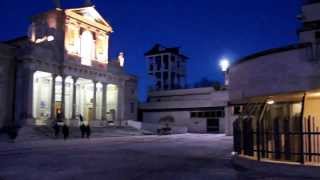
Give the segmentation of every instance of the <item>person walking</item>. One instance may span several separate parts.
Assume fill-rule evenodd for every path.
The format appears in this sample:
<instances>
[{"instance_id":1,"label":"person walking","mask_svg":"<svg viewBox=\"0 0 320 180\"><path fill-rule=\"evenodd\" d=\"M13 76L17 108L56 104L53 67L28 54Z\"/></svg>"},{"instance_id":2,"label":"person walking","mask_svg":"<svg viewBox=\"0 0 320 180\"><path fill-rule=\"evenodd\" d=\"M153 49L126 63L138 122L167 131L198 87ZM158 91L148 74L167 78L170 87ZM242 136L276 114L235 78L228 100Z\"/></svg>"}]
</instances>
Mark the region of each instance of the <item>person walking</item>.
<instances>
[{"instance_id":1,"label":"person walking","mask_svg":"<svg viewBox=\"0 0 320 180\"><path fill-rule=\"evenodd\" d=\"M56 119L53 124L54 134L55 138L58 138L60 130L60 128Z\"/></svg>"},{"instance_id":2,"label":"person walking","mask_svg":"<svg viewBox=\"0 0 320 180\"><path fill-rule=\"evenodd\" d=\"M80 126L81 138L84 138L85 136L86 131L86 127L84 123L83 117L80 113L79 117L80 121Z\"/></svg>"},{"instance_id":3,"label":"person walking","mask_svg":"<svg viewBox=\"0 0 320 180\"><path fill-rule=\"evenodd\" d=\"M89 124L88 123L85 129L86 129L86 137L89 139L91 135L91 129Z\"/></svg>"},{"instance_id":4,"label":"person walking","mask_svg":"<svg viewBox=\"0 0 320 180\"><path fill-rule=\"evenodd\" d=\"M62 132L64 137L64 140L68 139L69 135L69 128L65 123L62 128Z\"/></svg>"}]
</instances>

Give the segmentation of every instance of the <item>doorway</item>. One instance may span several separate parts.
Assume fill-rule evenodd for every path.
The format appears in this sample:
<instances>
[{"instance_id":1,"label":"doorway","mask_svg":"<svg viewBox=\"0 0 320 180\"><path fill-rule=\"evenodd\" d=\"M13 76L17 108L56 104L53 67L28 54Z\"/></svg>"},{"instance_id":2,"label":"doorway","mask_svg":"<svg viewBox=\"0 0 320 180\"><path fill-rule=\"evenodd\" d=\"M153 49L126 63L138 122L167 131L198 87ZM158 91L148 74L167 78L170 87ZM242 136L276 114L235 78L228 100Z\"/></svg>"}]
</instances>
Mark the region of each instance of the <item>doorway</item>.
<instances>
[{"instance_id":1,"label":"doorway","mask_svg":"<svg viewBox=\"0 0 320 180\"><path fill-rule=\"evenodd\" d=\"M207 132L210 133L219 133L219 127L220 123L219 122L219 118L210 118L208 119L207 120Z\"/></svg>"}]
</instances>

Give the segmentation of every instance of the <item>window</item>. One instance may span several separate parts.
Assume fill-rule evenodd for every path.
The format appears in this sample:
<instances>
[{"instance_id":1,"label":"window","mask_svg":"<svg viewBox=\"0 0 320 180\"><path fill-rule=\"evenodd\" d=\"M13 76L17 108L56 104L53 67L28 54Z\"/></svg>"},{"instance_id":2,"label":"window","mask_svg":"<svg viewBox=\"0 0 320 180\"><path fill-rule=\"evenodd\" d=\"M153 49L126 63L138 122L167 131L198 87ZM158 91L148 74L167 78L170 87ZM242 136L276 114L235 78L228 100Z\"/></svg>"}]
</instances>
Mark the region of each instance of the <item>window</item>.
<instances>
[{"instance_id":1,"label":"window","mask_svg":"<svg viewBox=\"0 0 320 180\"><path fill-rule=\"evenodd\" d=\"M164 57L164 68L167 69L168 69L169 65L169 57L170 56L166 55Z\"/></svg>"},{"instance_id":2,"label":"window","mask_svg":"<svg viewBox=\"0 0 320 180\"><path fill-rule=\"evenodd\" d=\"M153 64L149 64L149 70L152 71L153 71L154 67L153 69Z\"/></svg>"},{"instance_id":3,"label":"window","mask_svg":"<svg viewBox=\"0 0 320 180\"><path fill-rule=\"evenodd\" d=\"M160 70L161 68L161 56L157 56L156 59L157 70Z\"/></svg>"},{"instance_id":4,"label":"window","mask_svg":"<svg viewBox=\"0 0 320 180\"><path fill-rule=\"evenodd\" d=\"M96 41L96 56L98 61L104 63L106 63L107 55L107 47L108 43L107 41L108 37L105 35L101 35L103 34L99 35L98 34Z\"/></svg>"},{"instance_id":5,"label":"window","mask_svg":"<svg viewBox=\"0 0 320 180\"><path fill-rule=\"evenodd\" d=\"M242 111L242 106L238 105L237 105L233 107L233 114L236 115L240 115Z\"/></svg>"},{"instance_id":6,"label":"window","mask_svg":"<svg viewBox=\"0 0 320 180\"><path fill-rule=\"evenodd\" d=\"M84 31L81 36L81 64L84 65L91 66L91 60L94 59L94 48L95 50L93 34L92 33L88 31Z\"/></svg>"},{"instance_id":7,"label":"window","mask_svg":"<svg viewBox=\"0 0 320 180\"><path fill-rule=\"evenodd\" d=\"M79 28L76 27L70 24L68 24L66 29L65 40L65 47L68 52L68 53L72 54L79 55L80 49L80 41L79 36L80 38L79 32Z\"/></svg>"}]
</instances>

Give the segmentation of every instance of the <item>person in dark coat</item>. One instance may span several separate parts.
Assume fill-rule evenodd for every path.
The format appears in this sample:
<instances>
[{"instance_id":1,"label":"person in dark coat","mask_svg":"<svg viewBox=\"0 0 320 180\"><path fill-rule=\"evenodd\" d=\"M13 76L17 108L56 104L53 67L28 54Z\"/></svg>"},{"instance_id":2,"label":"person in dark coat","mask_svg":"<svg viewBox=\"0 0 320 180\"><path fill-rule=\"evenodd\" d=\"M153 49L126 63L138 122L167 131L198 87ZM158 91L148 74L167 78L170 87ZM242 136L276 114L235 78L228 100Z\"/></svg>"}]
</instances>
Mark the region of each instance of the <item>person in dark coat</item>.
<instances>
[{"instance_id":1,"label":"person in dark coat","mask_svg":"<svg viewBox=\"0 0 320 180\"><path fill-rule=\"evenodd\" d=\"M89 139L91 135L91 129L89 125L89 123L86 127L86 137Z\"/></svg>"},{"instance_id":2,"label":"person in dark coat","mask_svg":"<svg viewBox=\"0 0 320 180\"><path fill-rule=\"evenodd\" d=\"M55 138L58 138L60 130L60 128L56 120L53 125L54 133Z\"/></svg>"},{"instance_id":3,"label":"person in dark coat","mask_svg":"<svg viewBox=\"0 0 320 180\"><path fill-rule=\"evenodd\" d=\"M65 123L62 128L62 134L63 132L64 140L66 140L69 136L69 128Z\"/></svg>"},{"instance_id":4,"label":"person in dark coat","mask_svg":"<svg viewBox=\"0 0 320 180\"><path fill-rule=\"evenodd\" d=\"M57 109L56 114L56 121L55 121L53 126L54 130L55 137L58 138L60 131L60 125L63 121L62 113L61 113L60 109Z\"/></svg>"},{"instance_id":5,"label":"person in dark coat","mask_svg":"<svg viewBox=\"0 0 320 180\"><path fill-rule=\"evenodd\" d=\"M86 131L86 127L84 123L84 121L82 115L79 115L80 123L81 138L84 138L85 136Z\"/></svg>"},{"instance_id":6,"label":"person in dark coat","mask_svg":"<svg viewBox=\"0 0 320 180\"><path fill-rule=\"evenodd\" d=\"M14 143L16 138L17 138L18 134L18 128L16 126L12 126L8 128L8 132L7 133L12 142Z\"/></svg>"}]
</instances>

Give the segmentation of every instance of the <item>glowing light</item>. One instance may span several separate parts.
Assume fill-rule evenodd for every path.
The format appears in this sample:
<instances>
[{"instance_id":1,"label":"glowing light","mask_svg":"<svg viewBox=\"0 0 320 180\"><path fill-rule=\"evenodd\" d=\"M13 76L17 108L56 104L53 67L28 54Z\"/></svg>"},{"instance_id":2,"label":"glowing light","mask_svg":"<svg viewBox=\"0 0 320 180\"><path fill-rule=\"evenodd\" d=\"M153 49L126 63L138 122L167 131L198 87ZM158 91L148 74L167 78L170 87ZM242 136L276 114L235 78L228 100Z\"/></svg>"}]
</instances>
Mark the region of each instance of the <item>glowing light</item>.
<instances>
[{"instance_id":1,"label":"glowing light","mask_svg":"<svg viewBox=\"0 0 320 180\"><path fill-rule=\"evenodd\" d=\"M271 99L269 101L268 99L266 103L269 105L271 105L275 104L275 101Z\"/></svg>"},{"instance_id":2,"label":"glowing light","mask_svg":"<svg viewBox=\"0 0 320 180\"><path fill-rule=\"evenodd\" d=\"M42 43L46 41L50 42L54 40L54 36L50 35L49 36L45 36L41 38L36 39L35 42L37 44Z\"/></svg>"},{"instance_id":3,"label":"glowing light","mask_svg":"<svg viewBox=\"0 0 320 180\"><path fill-rule=\"evenodd\" d=\"M47 37L47 41L50 41L48 42L54 41L55 37L54 39L54 36L50 35Z\"/></svg>"},{"instance_id":4,"label":"glowing light","mask_svg":"<svg viewBox=\"0 0 320 180\"><path fill-rule=\"evenodd\" d=\"M220 63L220 67L223 72L226 72L230 66L230 61L227 59L225 58L221 60Z\"/></svg>"}]
</instances>

